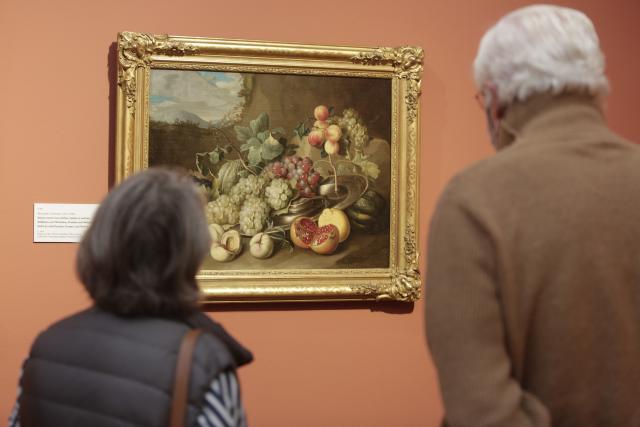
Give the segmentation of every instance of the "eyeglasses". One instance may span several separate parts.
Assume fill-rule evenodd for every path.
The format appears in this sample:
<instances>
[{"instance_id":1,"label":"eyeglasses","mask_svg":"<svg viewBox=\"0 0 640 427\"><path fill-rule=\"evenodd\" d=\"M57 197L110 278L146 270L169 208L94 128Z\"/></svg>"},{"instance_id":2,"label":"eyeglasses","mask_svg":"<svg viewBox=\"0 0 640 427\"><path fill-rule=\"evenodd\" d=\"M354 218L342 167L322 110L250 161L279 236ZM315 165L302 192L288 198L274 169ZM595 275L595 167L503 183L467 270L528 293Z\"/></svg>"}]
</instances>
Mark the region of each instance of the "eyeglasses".
<instances>
[{"instance_id":1,"label":"eyeglasses","mask_svg":"<svg viewBox=\"0 0 640 427\"><path fill-rule=\"evenodd\" d=\"M485 83L480 90L478 90L474 96L480 107L484 111L488 108L495 108L491 105L493 99L498 99L497 87L492 83Z\"/></svg>"}]
</instances>

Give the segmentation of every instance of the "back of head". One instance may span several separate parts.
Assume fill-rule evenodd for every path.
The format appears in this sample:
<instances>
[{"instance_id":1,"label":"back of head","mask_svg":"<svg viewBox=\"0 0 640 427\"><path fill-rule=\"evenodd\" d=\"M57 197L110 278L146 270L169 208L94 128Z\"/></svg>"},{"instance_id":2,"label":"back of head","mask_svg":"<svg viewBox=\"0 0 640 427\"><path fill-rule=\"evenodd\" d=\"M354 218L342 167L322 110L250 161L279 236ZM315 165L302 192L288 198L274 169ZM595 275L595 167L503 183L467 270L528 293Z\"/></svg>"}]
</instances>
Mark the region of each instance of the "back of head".
<instances>
[{"instance_id":1,"label":"back of head","mask_svg":"<svg viewBox=\"0 0 640 427\"><path fill-rule=\"evenodd\" d=\"M474 65L474 75L476 84L479 89L488 84L495 86L497 91L498 103L503 106L519 101L523 101L535 94L570 92L587 93L599 98L606 96L609 88L607 79L604 73L605 63L604 56L600 49L598 36L590 19L580 11L562 7L547 5L534 5L517 10L505 16L485 34L481 41Z\"/></svg>"},{"instance_id":2,"label":"back of head","mask_svg":"<svg viewBox=\"0 0 640 427\"><path fill-rule=\"evenodd\" d=\"M161 169L150 169L131 177L110 192L101 204L78 249L77 262L78 275L97 306L114 313L124 315L149 315L172 316L188 313L196 307L199 294L195 276L210 246L210 238L200 196L193 182L188 176Z\"/></svg>"}]
</instances>

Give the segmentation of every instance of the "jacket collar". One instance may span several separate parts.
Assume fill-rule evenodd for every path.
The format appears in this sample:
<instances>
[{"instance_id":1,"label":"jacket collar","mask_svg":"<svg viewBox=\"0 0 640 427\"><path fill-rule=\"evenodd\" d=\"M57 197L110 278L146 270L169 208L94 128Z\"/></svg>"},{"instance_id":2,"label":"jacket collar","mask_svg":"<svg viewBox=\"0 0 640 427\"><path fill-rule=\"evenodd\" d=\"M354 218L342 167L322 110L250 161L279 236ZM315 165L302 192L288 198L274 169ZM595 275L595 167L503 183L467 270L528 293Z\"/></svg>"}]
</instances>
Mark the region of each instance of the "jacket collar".
<instances>
[{"instance_id":1,"label":"jacket collar","mask_svg":"<svg viewBox=\"0 0 640 427\"><path fill-rule=\"evenodd\" d=\"M253 361L253 357L252 353L231 336L223 327L201 311L198 311L184 319L185 321L190 327L203 329L204 331L212 334L221 340L228 348L232 356L237 367L245 365Z\"/></svg>"},{"instance_id":2,"label":"jacket collar","mask_svg":"<svg viewBox=\"0 0 640 427\"><path fill-rule=\"evenodd\" d=\"M508 107L500 125L498 140L498 150L511 145L515 142L534 140L540 141L561 139L566 140L572 137L592 135L597 130L606 131L605 120L601 108L597 99L591 95L582 93L562 93L557 95L547 94L535 95L524 101L517 101Z\"/></svg>"}]
</instances>

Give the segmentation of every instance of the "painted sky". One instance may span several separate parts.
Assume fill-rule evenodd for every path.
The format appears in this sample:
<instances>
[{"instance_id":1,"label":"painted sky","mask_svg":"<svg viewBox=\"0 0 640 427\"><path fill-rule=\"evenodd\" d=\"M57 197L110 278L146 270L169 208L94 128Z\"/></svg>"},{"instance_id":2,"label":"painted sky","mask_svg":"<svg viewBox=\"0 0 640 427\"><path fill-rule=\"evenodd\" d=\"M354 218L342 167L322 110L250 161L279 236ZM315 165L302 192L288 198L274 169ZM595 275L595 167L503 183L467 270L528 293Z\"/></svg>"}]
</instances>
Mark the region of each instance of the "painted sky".
<instances>
[{"instance_id":1,"label":"painted sky","mask_svg":"<svg viewBox=\"0 0 640 427\"><path fill-rule=\"evenodd\" d=\"M203 71L169 70L152 70L150 86L150 116L151 120L165 121L171 123L178 119L182 120L191 118L195 115L203 121L213 123L222 119L238 105L242 103L242 98L238 94L243 86L242 74Z\"/></svg>"}]
</instances>

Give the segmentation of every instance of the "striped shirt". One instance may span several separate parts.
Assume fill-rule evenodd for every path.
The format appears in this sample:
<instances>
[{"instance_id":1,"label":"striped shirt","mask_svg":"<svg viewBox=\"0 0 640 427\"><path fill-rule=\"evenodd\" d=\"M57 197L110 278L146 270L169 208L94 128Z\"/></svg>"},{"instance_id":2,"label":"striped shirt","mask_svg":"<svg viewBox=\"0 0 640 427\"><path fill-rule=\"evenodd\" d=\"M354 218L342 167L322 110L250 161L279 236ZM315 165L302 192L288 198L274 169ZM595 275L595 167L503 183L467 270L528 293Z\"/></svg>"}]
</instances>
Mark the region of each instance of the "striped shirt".
<instances>
[{"instance_id":1,"label":"striped shirt","mask_svg":"<svg viewBox=\"0 0 640 427\"><path fill-rule=\"evenodd\" d=\"M200 427L246 427L247 424L240 396L239 384L236 375L233 371L226 371L221 373L212 381L209 389L205 394L205 398L203 406L200 413L197 418L197 425ZM8 427L20 427L20 422L18 418L19 406L19 398L22 390L19 386L18 391L18 398L9 419Z\"/></svg>"}]
</instances>

